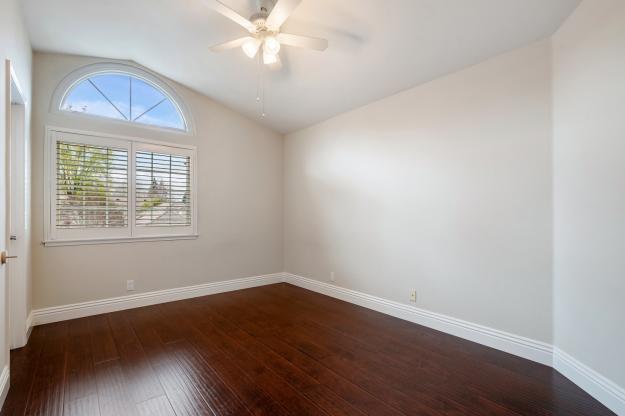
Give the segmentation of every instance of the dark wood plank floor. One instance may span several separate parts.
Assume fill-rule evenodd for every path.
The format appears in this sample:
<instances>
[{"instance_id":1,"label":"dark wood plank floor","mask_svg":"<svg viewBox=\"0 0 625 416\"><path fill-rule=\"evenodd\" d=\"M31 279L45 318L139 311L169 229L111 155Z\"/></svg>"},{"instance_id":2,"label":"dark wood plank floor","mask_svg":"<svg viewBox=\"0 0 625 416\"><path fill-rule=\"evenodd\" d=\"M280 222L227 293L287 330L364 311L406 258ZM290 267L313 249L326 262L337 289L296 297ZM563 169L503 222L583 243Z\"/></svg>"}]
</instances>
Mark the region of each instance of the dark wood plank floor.
<instances>
[{"instance_id":1,"label":"dark wood plank floor","mask_svg":"<svg viewBox=\"0 0 625 416\"><path fill-rule=\"evenodd\" d=\"M280 284L57 323L36 327L27 346L12 353L11 388L1 415L272 415L433 415L608 415L612 413L552 369L473 343L286 284Z\"/></svg>"}]
</instances>

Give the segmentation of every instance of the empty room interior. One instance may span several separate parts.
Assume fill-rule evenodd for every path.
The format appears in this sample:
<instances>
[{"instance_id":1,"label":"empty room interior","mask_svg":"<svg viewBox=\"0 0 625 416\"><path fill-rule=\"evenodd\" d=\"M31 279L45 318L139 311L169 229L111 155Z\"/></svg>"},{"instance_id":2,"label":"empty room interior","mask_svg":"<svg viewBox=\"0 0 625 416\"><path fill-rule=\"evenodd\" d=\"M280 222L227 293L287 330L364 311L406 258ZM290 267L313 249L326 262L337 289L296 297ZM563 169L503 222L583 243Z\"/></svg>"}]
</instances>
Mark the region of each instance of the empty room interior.
<instances>
[{"instance_id":1,"label":"empty room interior","mask_svg":"<svg viewBox=\"0 0 625 416\"><path fill-rule=\"evenodd\" d=\"M252 415L387 416L440 415L625 416L625 0L0 0L0 416Z\"/></svg>"}]
</instances>

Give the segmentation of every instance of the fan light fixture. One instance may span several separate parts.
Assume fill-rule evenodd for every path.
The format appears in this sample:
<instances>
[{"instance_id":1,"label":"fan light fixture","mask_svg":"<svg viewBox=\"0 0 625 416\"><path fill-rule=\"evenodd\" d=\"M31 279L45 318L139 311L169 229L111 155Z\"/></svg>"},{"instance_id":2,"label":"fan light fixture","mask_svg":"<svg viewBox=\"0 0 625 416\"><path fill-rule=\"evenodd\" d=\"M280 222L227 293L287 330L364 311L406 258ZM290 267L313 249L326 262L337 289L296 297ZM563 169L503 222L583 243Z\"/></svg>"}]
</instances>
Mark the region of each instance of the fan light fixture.
<instances>
[{"instance_id":1,"label":"fan light fixture","mask_svg":"<svg viewBox=\"0 0 625 416\"><path fill-rule=\"evenodd\" d=\"M205 0L214 10L244 28L248 32L247 36L216 45L209 48L214 52L220 52L241 47L247 57L252 59L258 56L259 78L256 99L262 106L262 117L265 117L265 83L263 73L263 64L271 65L271 69L281 69L281 61L279 55L282 46L288 46L323 51L328 47L328 40L285 33L281 31L281 27L291 14L303 0L256 0L260 10L247 19L226 5L220 0ZM262 60L258 53L262 46Z\"/></svg>"},{"instance_id":2,"label":"fan light fixture","mask_svg":"<svg viewBox=\"0 0 625 416\"><path fill-rule=\"evenodd\" d=\"M274 64L278 62L278 58L277 54L275 54L267 53L265 50L263 53L263 62L265 65L269 65Z\"/></svg>"},{"instance_id":3,"label":"fan light fixture","mask_svg":"<svg viewBox=\"0 0 625 416\"><path fill-rule=\"evenodd\" d=\"M264 48L263 48L265 53L273 55L277 55L279 53L281 45L280 44L276 37L270 35L270 36L265 37L264 42Z\"/></svg>"},{"instance_id":4,"label":"fan light fixture","mask_svg":"<svg viewBox=\"0 0 625 416\"><path fill-rule=\"evenodd\" d=\"M255 58L262 46L263 62L268 65L280 62L279 53L283 45L323 51L328 47L328 40L284 33L280 29L283 24L289 17L302 0L257 0L260 10L248 19L242 16L223 3L219 0L205 0L213 9L243 27L249 32L247 36L211 47L211 51L218 52L241 47L248 58ZM279 68L280 64L274 67Z\"/></svg>"},{"instance_id":5,"label":"fan light fixture","mask_svg":"<svg viewBox=\"0 0 625 416\"><path fill-rule=\"evenodd\" d=\"M258 52L259 48L260 48L261 42L259 39L250 38L243 43L242 48L245 54L250 58L254 58Z\"/></svg>"}]
</instances>

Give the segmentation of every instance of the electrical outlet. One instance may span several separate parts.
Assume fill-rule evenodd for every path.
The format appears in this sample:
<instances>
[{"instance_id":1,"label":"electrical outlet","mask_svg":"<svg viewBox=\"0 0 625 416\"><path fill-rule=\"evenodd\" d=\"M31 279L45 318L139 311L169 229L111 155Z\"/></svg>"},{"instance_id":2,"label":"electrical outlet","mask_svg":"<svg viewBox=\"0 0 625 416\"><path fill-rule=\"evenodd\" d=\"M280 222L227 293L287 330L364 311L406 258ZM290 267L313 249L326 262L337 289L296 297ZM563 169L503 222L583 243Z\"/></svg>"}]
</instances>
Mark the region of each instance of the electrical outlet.
<instances>
[{"instance_id":1,"label":"electrical outlet","mask_svg":"<svg viewBox=\"0 0 625 416\"><path fill-rule=\"evenodd\" d=\"M134 291L135 289L134 280L127 280L127 291Z\"/></svg>"},{"instance_id":2,"label":"electrical outlet","mask_svg":"<svg viewBox=\"0 0 625 416\"><path fill-rule=\"evenodd\" d=\"M335 272L333 271L331 272L330 273L330 280L333 282L335 282L336 278L335 280Z\"/></svg>"},{"instance_id":3,"label":"electrical outlet","mask_svg":"<svg viewBox=\"0 0 625 416\"><path fill-rule=\"evenodd\" d=\"M417 299L417 292L414 288L410 293L410 302L416 303Z\"/></svg>"}]
</instances>

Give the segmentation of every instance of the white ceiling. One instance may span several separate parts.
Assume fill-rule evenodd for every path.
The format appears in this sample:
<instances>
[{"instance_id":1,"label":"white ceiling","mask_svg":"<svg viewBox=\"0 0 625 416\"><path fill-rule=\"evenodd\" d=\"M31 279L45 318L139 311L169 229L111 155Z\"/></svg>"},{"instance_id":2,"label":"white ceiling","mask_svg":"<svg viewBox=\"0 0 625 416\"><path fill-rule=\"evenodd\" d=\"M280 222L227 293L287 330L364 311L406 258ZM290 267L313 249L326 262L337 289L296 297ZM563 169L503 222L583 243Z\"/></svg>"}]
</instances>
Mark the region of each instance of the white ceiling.
<instances>
[{"instance_id":1,"label":"white ceiling","mask_svg":"<svg viewBox=\"0 0 625 416\"><path fill-rule=\"evenodd\" d=\"M22 0L33 47L38 50L132 60L204 94L281 132L293 131L370 102L485 60L490 57L546 37L553 33L581 0L304 0L282 28L285 32L327 38L330 45L325 53L284 47L281 53L283 69L270 73L267 81L266 104L267 117L263 120L256 100L257 66L238 49L217 54L208 51L209 46L245 35L245 30L207 7L202 0ZM246 17L254 13L256 0L221 0Z\"/></svg>"}]
</instances>

